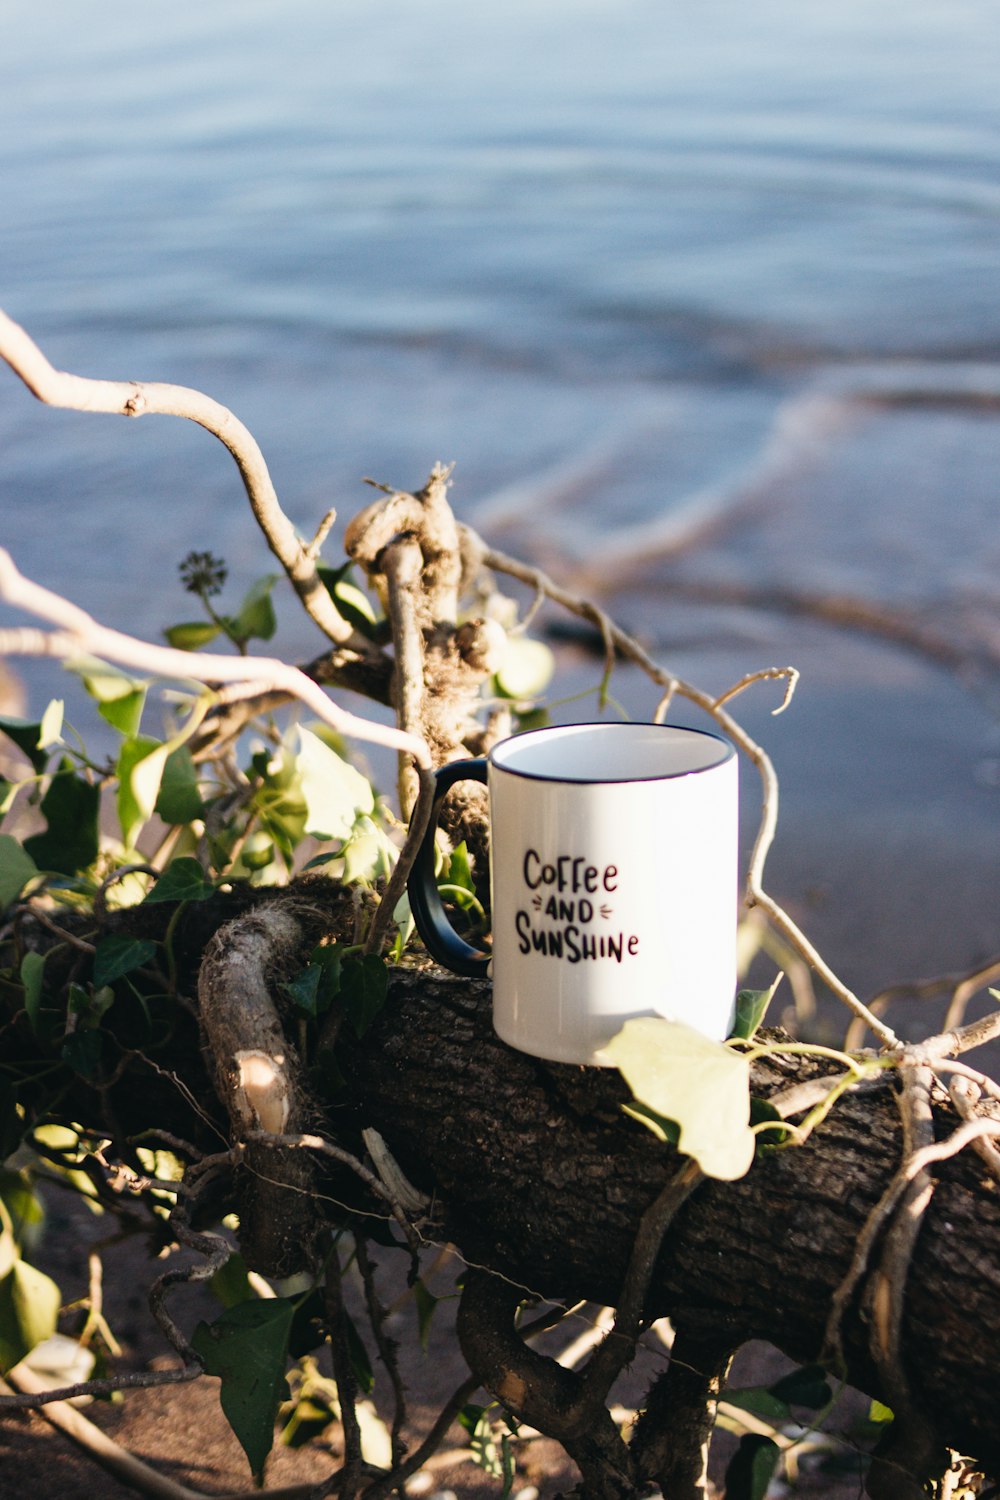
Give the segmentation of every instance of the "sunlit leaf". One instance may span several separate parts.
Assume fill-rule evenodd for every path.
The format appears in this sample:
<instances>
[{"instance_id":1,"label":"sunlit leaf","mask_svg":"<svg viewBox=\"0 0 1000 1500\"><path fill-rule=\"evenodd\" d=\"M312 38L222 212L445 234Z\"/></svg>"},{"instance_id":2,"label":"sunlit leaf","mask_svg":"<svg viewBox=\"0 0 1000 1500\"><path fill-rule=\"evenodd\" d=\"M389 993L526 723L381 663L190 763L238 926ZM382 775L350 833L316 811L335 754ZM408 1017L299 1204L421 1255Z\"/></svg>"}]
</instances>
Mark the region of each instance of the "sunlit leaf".
<instances>
[{"instance_id":1,"label":"sunlit leaf","mask_svg":"<svg viewBox=\"0 0 1000 1500\"><path fill-rule=\"evenodd\" d=\"M123 841L129 848L142 825L153 815L159 793L162 776L170 751L166 744L147 736L135 736L125 740L120 751L116 768L119 782L117 805Z\"/></svg>"},{"instance_id":2,"label":"sunlit leaf","mask_svg":"<svg viewBox=\"0 0 1000 1500\"><path fill-rule=\"evenodd\" d=\"M226 1311L214 1324L199 1323L191 1341L208 1374L221 1378L220 1401L228 1422L246 1454L254 1477L260 1479L273 1444L275 1423L281 1402L289 1397L285 1373L294 1305L289 1298L278 1298L241 1302Z\"/></svg>"},{"instance_id":3,"label":"sunlit leaf","mask_svg":"<svg viewBox=\"0 0 1000 1500\"><path fill-rule=\"evenodd\" d=\"M508 637L502 662L494 678L500 692L512 699L531 699L537 697L548 685L554 673L555 663L552 651L544 643L525 636Z\"/></svg>"},{"instance_id":4,"label":"sunlit leaf","mask_svg":"<svg viewBox=\"0 0 1000 1500\"><path fill-rule=\"evenodd\" d=\"M731 1037L750 1040L762 1022L770 1003L781 979L780 975L767 990L757 990L743 989L739 991L736 998L735 1017Z\"/></svg>"},{"instance_id":5,"label":"sunlit leaf","mask_svg":"<svg viewBox=\"0 0 1000 1500\"><path fill-rule=\"evenodd\" d=\"M266 640L271 639L276 629L276 618L270 593L281 575L270 573L255 582L244 597L237 615L226 621L235 639L242 642L255 638Z\"/></svg>"},{"instance_id":6,"label":"sunlit leaf","mask_svg":"<svg viewBox=\"0 0 1000 1500\"><path fill-rule=\"evenodd\" d=\"M207 621L194 621L181 623L167 628L164 632L165 638L172 647L179 650L194 651L214 640L220 633L222 627Z\"/></svg>"},{"instance_id":7,"label":"sunlit leaf","mask_svg":"<svg viewBox=\"0 0 1000 1500\"><path fill-rule=\"evenodd\" d=\"M49 703L43 715L39 729L38 747L43 750L59 743L61 739L64 719L64 701L56 699Z\"/></svg>"},{"instance_id":8,"label":"sunlit leaf","mask_svg":"<svg viewBox=\"0 0 1000 1500\"><path fill-rule=\"evenodd\" d=\"M639 1104L676 1123L680 1130L678 1149L695 1159L707 1176L731 1181L744 1175L752 1163L756 1140L750 1129L749 1065L746 1058L724 1044L713 1041L688 1026L659 1017L642 1017L630 1020L602 1052L603 1059L619 1068Z\"/></svg>"},{"instance_id":9,"label":"sunlit leaf","mask_svg":"<svg viewBox=\"0 0 1000 1500\"><path fill-rule=\"evenodd\" d=\"M5 1374L18 1363L37 1345L54 1333L61 1300L59 1288L48 1276L22 1260L17 1260L6 1277L0 1283L0 1373Z\"/></svg>"},{"instance_id":10,"label":"sunlit leaf","mask_svg":"<svg viewBox=\"0 0 1000 1500\"><path fill-rule=\"evenodd\" d=\"M10 835L0 834L0 912L9 906L20 894L28 882L39 873L34 860L25 851L19 842Z\"/></svg>"},{"instance_id":11,"label":"sunlit leaf","mask_svg":"<svg viewBox=\"0 0 1000 1500\"><path fill-rule=\"evenodd\" d=\"M370 784L365 777L308 729L300 726L297 762L301 788L307 811L306 830L319 838L348 838L359 815L374 811L374 795Z\"/></svg>"}]
</instances>

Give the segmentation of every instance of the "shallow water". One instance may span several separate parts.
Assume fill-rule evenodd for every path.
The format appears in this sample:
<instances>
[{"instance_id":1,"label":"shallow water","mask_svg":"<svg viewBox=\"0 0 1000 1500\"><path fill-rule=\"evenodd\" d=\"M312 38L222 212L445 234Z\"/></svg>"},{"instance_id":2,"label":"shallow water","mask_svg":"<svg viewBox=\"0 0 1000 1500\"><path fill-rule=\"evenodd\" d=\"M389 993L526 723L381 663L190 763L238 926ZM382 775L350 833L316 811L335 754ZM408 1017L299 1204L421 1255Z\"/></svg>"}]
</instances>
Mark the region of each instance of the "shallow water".
<instances>
[{"instance_id":1,"label":"shallow water","mask_svg":"<svg viewBox=\"0 0 1000 1500\"><path fill-rule=\"evenodd\" d=\"M232 407L260 438L286 509L306 533L331 503L345 516L366 500L362 475L413 487L437 458L456 459L457 510L503 545L595 590L676 669L720 691L748 670L795 661L804 679L792 709L773 720L774 689L754 688L744 711L773 751L784 781L784 817L773 877L793 898L814 891L808 911L862 987L922 967L956 967L997 944L998 685L996 476L1000 469L1000 305L994 295L1000 212L1000 12L987 0L820 7L791 0L680 0L518 0L499 11L449 0L175 4L128 15L57 0L43 8L7 0L0 70L0 301L65 369L197 385ZM120 626L149 635L186 612L175 563L192 546L224 553L239 587L269 568L229 457L203 432L163 418L135 423L42 410L9 378L0 382L0 497L3 537L22 569ZM807 620L801 610L817 594L851 614L903 609L944 653ZM280 644L292 653L315 648L310 628L289 609ZM615 688L630 713L650 713L653 698L626 672ZM597 675L583 658L569 663L574 686ZM33 692L48 691L54 674L31 668Z\"/></svg>"}]
</instances>

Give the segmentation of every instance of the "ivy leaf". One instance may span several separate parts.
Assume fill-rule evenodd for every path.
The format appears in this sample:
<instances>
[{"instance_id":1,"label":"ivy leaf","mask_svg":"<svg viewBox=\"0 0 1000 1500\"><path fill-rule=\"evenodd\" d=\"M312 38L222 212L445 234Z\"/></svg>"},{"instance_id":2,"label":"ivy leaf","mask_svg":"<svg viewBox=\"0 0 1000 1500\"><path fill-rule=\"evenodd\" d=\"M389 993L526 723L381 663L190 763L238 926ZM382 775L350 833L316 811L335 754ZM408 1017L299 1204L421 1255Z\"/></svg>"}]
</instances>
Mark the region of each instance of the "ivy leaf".
<instances>
[{"instance_id":1,"label":"ivy leaf","mask_svg":"<svg viewBox=\"0 0 1000 1500\"><path fill-rule=\"evenodd\" d=\"M147 684L134 678L112 665L90 657L83 657L71 665L77 671L87 691L97 702L99 715L125 736L133 736L137 733L146 698Z\"/></svg>"},{"instance_id":2,"label":"ivy leaf","mask_svg":"<svg viewBox=\"0 0 1000 1500\"><path fill-rule=\"evenodd\" d=\"M20 967L20 977L25 996L25 1010L33 1031L37 1034L41 1006L45 955L31 951L25 954Z\"/></svg>"},{"instance_id":3,"label":"ivy leaf","mask_svg":"<svg viewBox=\"0 0 1000 1500\"><path fill-rule=\"evenodd\" d=\"M285 1373L294 1305L289 1298L276 1298L237 1303L212 1324L199 1323L192 1339L193 1347L203 1361L206 1372L221 1379L220 1400L224 1414L247 1457L255 1480L260 1480L273 1443L275 1422L281 1402L289 1398Z\"/></svg>"},{"instance_id":4,"label":"ivy leaf","mask_svg":"<svg viewBox=\"0 0 1000 1500\"><path fill-rule=\"evenodd\" d=\"M705 1175L723 1180L734 1180L746 1174L754 1157L755 1137L750 1129L749 1065L746 1059L727 1045L711 1040L686 1025L659 1017L639 1017L629 1021L603 1051L602 1057L619 1068L639 1104L680 1126L678 1149L696 1160Z\"/></svg>"},{"instance_id":5,"label":"ivy leaf","mask_svg":"<svg viewBox=\"0 0 1000 1500\"><path fill-rule=\"evenodd\" d=\"M0 837L0 911L6 909L20 894L26 884L39 873L37 865L16 839L3 833Z\"/></svg>"},{"instance_id":6,"label":"ivy leaf","mask_svg":"<svg viewBox=\"0 0 1000 1500\"><path fill-rule=\"evenodd\" d=\"M96 990L111 984L116 980L148 963L156 953L156 943L148 939L137 939L125 934L115 934L101 940L96 949L92 973L92 981Z\"/></svg>"},{"instance_id":7,"label":"ivy leaf","mask_svg":"<svg viewBox=\"0 0 1000 1500\"><path fill-rule=\"evenodd\" d=\"M814 1410L820 1410L832 1400L832 1392L822 1366L813 1364L801 1367L780 1378L769 1387L772 1395L792 1405L805 1407Z\"/></svg>"},{"instance_id":8,"label":"ivy leaf","mask_svg":"<svg viewBox=\"0 0 1000 1500\"><path fill-rule=\"evenodd\" d=\"M41 774L44 770L48 759L46 751L40 744L42 729L41 723L14 716L0 716L0 731L8 737L27 757L36 773Z\"/></svg>"},{"instance_id":9,"label":"ivy leaf","mask_svg":"<svg viewBox=\"0 0 1000 1500\"><path fill-rule=\"evenodd\" d=\"M197 769L190 751L186 746L180 746L169 754L164 765L154 811L166 823L173 825L183 825L201 817L204 812L204 803L199 789Z\"/></svg>"},{"instance_id":10,"label":"ivy leaf","mask_svg":"<svg viewBox=\"0 0 1000 1500\"><path fill-rule=\"evenodd\" d=\"M359 958L349 958L344 961L341 970L340 996L347 1016L358 1038L363 1037L384 1005L388 988L388 970L382 959L373 953Z\"/></svg>"},{"instance_id":11,"label":"ivy leaf","mask_svg":"<svg viewBox=\"0 0 1000 1500\"><path fill-rule=\"evenodd\" d=\"M761 1386L734 1389L726 1388L723 1399L729 1404L775 1422L788 1421L791 1416L789 1403L777 1396L771 1388Z\"/></svg>"},{"instance_id":12,"label":"ivy leaf","mask_svg":"<svg viewBox=\"0 0 1000 1500\"><path fill-rule=\"evenodd\" d=\"M422 1351L425 1355L428 1349L431 1324L435 1310L441 1300L430 1292L423 1280L419 1279L414 1286L414 1294L417 1313L419 1339Z\"/></svg>"},{"instance_id":13,"label":"ivy leaf","mask_svg":"<svg viewBox=\"0 0 1000 1500\"><path fill-rule=\"evenodd\" d=\"M0 1373L5 1374L23 1359L34 1348L54 1333L61 1300L59 1288L50 1278L36 1268L19 1259L0 1283Z\"/></svg>"},{"instance_id":14,"label":"ivy leaf","mask_svg":"<svg viewBox=\"0 0 1000 1500\"><path fill-rule=\"evenodd\" d=\"M226 623L233 638L243 644L252 638L271 640L276 628L276 618L270 594L280 575L269 574L256 581L247 592L235 617L227 619Z\"/></svg>"},{"instance_id":15,"label":"ivy leaf","mask_svg":"<svg viewBox=\"0 0 1000 1500\"><path fill-rule=\"evenodd\" d=\"M341 614L351 625L369 638L375 637L378 632L378 620L368 596L347 577L353 564L349 563L338 569L334 569L320 562L317 568L320 579L333 598Z\"/></svg>"},{"instance_id":16,"label":"ivy leaf","mask_svg":"<svg viewBox=\"0 0 1000 1500\"><path fill-rule=\"evenodd\" d=\"M728 1500L765 1500L766 1493L781 1457L781 1450L771 1439L755 1434L748 1434L741 1439L739 1447L728 1466L725 1478L725 1494Z\"/></svg>"},{"instance_id":17,"label":"ivy leaf","mask_svg":"<svg viewBox=\"0 0 1000 1500\"><path fill-rule=\"evenodd\" d=\"M206 874L198 860L189 856L182 856L171 861L144 899L143 904L153 904L171 901L205 900L214 893L215 887L212 881Z\"/></svg>"},{"instance_id":18,"label":"ivy leaf","mask_svg":"<svg viewBox=\"0 0 1000 1500\"><path fill-rule=\"evenodd\" d=\"M61 1050L62 1060L75 1072L89 1081L94 1082L100 1077L104 1046L103 1034L98 1030L87 1028L75 1031L66 1038Z\"/></svg>"},{"instance_id":19,"label":"ivy leaf","mask_svg":"<svg viewBox=\"0 0 1000 1500\"><path fill-rule=\"evenodd\" d=\"M152 815L156 805L165 764L170 752L166 744L147 736L132 736L123 742L119 755L116 770L118 778L117 808L124 844L131 846L140 828Z\"/></svg>"},{"instance_id":20,"label":"ivy leaf","mask_svg":"<svg viewBox=\"0 0 1000 1500\"><path fill-rule=\"evenodd\" d=\"M371 785L365 777L327 745L318 735L300 725L297 764L301 790L306 806L306 831L322 839L348 838L359 815L373 812L375 803Z\"/></svg>"},{"instance_id":21,"label":"ivy leaf","mask_svg":"<svg viewBox=\"0 0 1000 1500\"><path fill-rule=\"evenodd\" d=\"M99 845L98 820L100 794L98 787L76 775L69 760L64 757L59 771L53 776L41 804L41 811L46 820L47 830L24 841L24 849L40 869L70 875L88 867L97 857Z\"/></svg>"},{"instance_id":22,"label":"ivy leaf","mask_svg":"<svg viewBox=\"0 0 1000 1500\"><path fill-rule=\"evenodd\" d=\"M548 685L554 673L555 660L551 649L542 642L523 636L508 637L501 665L495 676L496 686L504 696L515 700L532 699L540 695Z\"/></svg>"},{"instance_id":23,"label":"ivy leaf","mask_svg":"<svg viewBox=\"0 0 1000 1500\"><path fill-rule=\"evenodd\" d=\"M735 1018L731 1034L733 1038L750 1040L761 1024L782 976L780 975L767 990L754 990L744 989L739 991L736 998Z\"/></svg>"},{"instance_id":24,"label":"ivy leaf","mask_svg":"<svg viewBox=\"0 0 1000 1500\"><path fill-rule=\"evenodd\" d=\"M284 987L298 1009L313 1020L327 1010L340 989L342 956L336 944L314 949L307 967L294 976Z\"/></svg>"},{"instance_id":25,"label":"ivy leaf","mask_svg":"<svg viewBox=\"0 0 1000 1500\"><path fill-rule=\"evenodd\" d=\"M164 635L169 644L176 649L190 651L194 651L214 640L220 633L221 627L206 620L180 623L166 629Z\"/></svg>"}]
</instances>

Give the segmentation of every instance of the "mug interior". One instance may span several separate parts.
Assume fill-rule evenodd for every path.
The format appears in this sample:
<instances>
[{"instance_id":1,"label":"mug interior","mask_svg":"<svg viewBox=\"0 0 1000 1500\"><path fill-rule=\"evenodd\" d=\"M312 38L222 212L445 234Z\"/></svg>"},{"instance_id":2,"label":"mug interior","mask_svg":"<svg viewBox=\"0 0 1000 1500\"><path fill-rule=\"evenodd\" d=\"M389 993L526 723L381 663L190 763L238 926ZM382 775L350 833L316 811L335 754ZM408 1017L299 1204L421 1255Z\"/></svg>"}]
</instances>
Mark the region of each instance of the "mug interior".
<instances>
[{"instance_id":1,"label":"mug interior","mask_svg":"<svg viewBox=\"0 0 1000 1500\"><path fill-rule=\"evenodd\" d=\"M728 740L711 732L673 725L630 723L589 723L532 730L503 741L490 752L489 759L496 768L517 775L548 781L607 783L665 779L708 770L728 760L735 752Z\"/></svg>"}]
</instances>

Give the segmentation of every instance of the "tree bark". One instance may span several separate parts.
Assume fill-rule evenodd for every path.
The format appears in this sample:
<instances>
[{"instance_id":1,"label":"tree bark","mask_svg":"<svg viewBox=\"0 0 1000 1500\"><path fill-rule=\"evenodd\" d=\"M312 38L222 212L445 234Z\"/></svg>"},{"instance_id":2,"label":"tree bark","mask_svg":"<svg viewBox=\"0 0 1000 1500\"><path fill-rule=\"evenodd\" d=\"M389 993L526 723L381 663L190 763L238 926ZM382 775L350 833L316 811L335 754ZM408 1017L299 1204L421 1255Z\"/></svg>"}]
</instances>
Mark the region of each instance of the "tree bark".
<instances>
[{"instance_id":1,"label":"tree bark","mask_svg":"<svg viewBox=\"0 0 1000 1500\"><path fill-rule=\"evenodd\" d=\"M388 1006L367 1037L344 1054L343 1063L359 1124L376 1126L412 1180L436 1194L444 1220L434 1237L448 1236L467 1257L547 1296L616 1304L640 1215L677 1167L676 1153L620 1111L627 1092L617 1072L544 1063L508 1048L491 1031L488 986L431 972L396 972ZM760 1337L805 1363L819 1358L832 1297L849 1270L859 1232L901 1161L901 1136L891 1074L882 1081L848 1093L804 1146L764 1152L746 1178L734 1183L706 1181L680 1211L659 1255L646 1312L714 1327L729 1346ZM996 1469L1000 1462L1000 1373L995 1356L1000 1332L1000 1190L973 1152L966 1152L935 1167L936 1187L921 1227L907 1281L900 1350L915 1405L940 1440ZM856 1299L844 1318L842 1332L849 1382L877 1396L883 1393L870 1355L865 1310ZM755 1093L766 1095L816 1071L806 1060L781 1057L755 1069ZM958 1122L945 1110L936 1121L939 1139Z\"/></svg>"}]
</instances>

